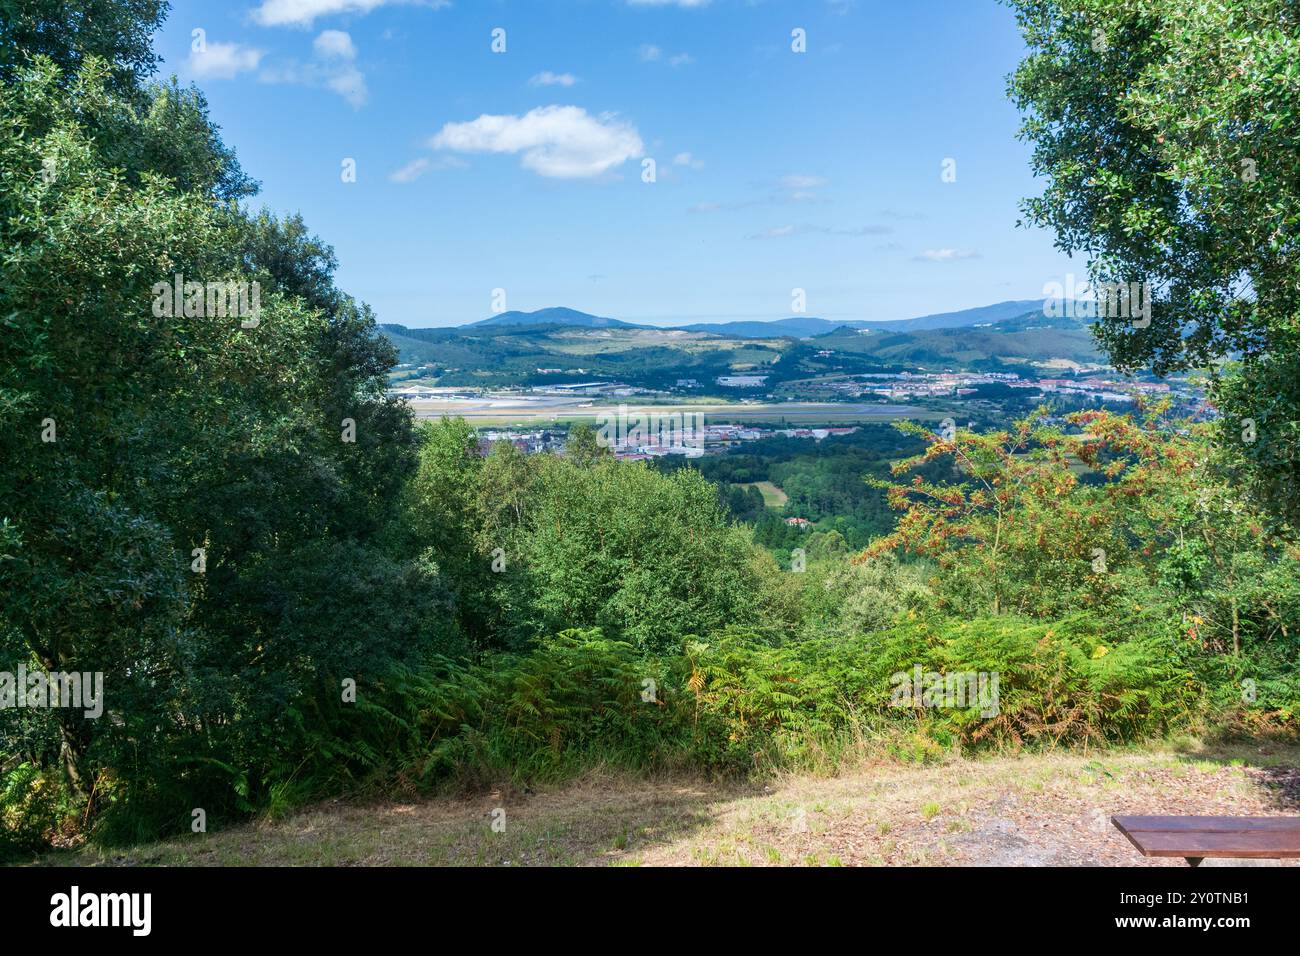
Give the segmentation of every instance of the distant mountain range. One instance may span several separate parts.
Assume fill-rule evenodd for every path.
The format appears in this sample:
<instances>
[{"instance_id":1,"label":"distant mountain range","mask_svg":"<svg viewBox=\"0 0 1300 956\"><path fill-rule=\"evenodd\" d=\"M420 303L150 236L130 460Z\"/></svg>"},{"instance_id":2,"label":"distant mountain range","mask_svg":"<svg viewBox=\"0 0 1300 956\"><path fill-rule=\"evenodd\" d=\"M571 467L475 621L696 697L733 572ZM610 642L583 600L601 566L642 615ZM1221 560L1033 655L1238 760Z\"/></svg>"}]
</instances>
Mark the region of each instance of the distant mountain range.
<instances>
[{"instance_id":1,"label":"distant mountain range","mask_svg":"<svg viewBox=\"0 0 1300 956\"><path fill-rule=\"evenodd\" d=\"M718 323L698 323L679 327L685 330L737 337L756 338L767 338L777 336L792 336L798 338L806 338L831 331L844 326L861 327L861 323L838 322L821 318L797 316L783 319L769 320L734 321Z\"/></svg>"},{"instance_id":2,"label":"distant mountain range","mask_svg":"<svg viewBox=\"0 0 1300 956\"><path fill-rule=\"evenodd\" d=\"M886 331L905 332L964 327L993 323L1041 311L1043 307L1043 298L1031 300L1010 300L986 306L895 321L867 321L852 324L856 327L878 329Z\"/></svg>"},{"instance_id":3,"label":"distant mountain range","mask_svg":"<svg viewBox=\"0 0 1300 956\"><path fill-rule=\"evenodd\" d=\"M1042 308L1042 300L1012 300L981 307L894 321L864 320L842 321L800 316L764 321L759 320L693 324L670 327L693 332L709 333L723 336L749 338L795 337L806 338L831 332L839 328L870 329L893 332L905 332L968 327L993 323L1027 314ZM660 327L635 324L612 318L593 315L566 307L553 307L530 312L510 311L458 327L464 329L478 329L489 327L565 326L579 328L606 328L647 329Z\"/></svg>"},{"instance_id":4,"label":"distant mountain range","mask_svg":"<svg viewBox=\"0 0 1300 956\"><path fill-rule=\"evenodd\" d=\"M632 328L643 327L612 318L602 317L563 307L552 307L529 312L509 311L478 321L461 326L459 328L475 328L501 326L517 326L560 325L587 328Z\"/></svg>"},{"instance_id":5,"label":"distant mountain range","mask_svg":"<svg viewBox=\"0 0 1300 956\"><path fill-rule=\"evenodd\" d=\"M769 392L783 384L827 376L922 370L1024 371L1035 363L1091 364L1103 360L1087 322L1074 318L1045 316L1039 300L1023 300L900 321L837 322L815 317L795 317L768 322L735 322L668 328L638 325L565 308L507 313L459 328L408 328L394 324L380 327L399 351L402 368L395 374L402 380L431 379L450 387L526 387L601 380L660 390L695 388L708 395L722 376L761 375Z\"/></svg>"}]
</instances>

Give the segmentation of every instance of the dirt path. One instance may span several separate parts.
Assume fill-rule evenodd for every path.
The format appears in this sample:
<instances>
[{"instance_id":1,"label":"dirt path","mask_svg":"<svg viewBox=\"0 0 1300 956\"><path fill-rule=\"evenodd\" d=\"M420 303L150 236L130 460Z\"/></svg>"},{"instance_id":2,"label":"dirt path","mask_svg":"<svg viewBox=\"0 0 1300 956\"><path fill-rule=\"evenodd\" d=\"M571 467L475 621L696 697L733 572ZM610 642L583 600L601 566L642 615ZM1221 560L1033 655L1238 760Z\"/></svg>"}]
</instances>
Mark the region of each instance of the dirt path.
<instances>
[{"instance_id":1,"label":"dirt path","mask_svg":"<svg viewBox=\"0 0 1300 956\"><path fill-rule=\"evenodd\" d=\"M244 826L114 854L85 851L49 862L94 864L581 865L1183 865L1179 860L1143 860L1107 820L1114 813L1275 815L1300 812L1300 748L1267 745L1189 754L1166 751L1010 757L923 767L881 765L833 779L797 777L749 787L594 776L571 785L539 793L495 793L468 800L441 799L404 803L323 805L280 822Z\"/></svg>"}]
</instances>

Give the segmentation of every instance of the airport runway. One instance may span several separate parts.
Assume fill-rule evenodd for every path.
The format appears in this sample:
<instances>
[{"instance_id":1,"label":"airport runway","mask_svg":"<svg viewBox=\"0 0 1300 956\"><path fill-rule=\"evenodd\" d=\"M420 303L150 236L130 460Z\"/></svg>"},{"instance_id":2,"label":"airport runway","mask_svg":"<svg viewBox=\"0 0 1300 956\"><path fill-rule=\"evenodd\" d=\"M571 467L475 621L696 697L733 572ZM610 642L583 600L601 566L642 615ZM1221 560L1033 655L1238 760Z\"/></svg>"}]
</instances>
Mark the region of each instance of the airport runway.
<instances>
[{"instance_id":1,"label":"airport runway","mask_svg":"<svg viewBox=\"0 0 1300 956\"><path fill-rule=\"evenodd\" d=\"M783 418L793 424L885 421L906 418L932 418L936 413L916 406L870 403L775 403L761 404L719 403L661 404L628 402L623 406L629 415L701 412L709 419L719 422L742 421L776 421ZM557 423L578 421L619 414L620 404L598 404L580 397L521 395L490 395L463 399L416 399L409 402L418 418L462 417L475 424L488 425Z\"/></svg>"}]
</instances>

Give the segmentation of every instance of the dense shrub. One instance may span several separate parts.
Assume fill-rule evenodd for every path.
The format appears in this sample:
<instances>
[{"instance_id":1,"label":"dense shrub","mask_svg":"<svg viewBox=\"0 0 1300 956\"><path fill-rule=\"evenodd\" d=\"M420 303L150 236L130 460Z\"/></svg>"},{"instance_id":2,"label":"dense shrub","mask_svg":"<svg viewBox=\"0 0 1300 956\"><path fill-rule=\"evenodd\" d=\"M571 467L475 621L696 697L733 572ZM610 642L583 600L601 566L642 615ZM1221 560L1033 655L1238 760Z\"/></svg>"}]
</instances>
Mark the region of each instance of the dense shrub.
<instances>
[{"instance_id":1,"label":"dense shrub","mask_svg":"<svg viewBox=\"0 0 1300 956\"><path fill-rule=\"evenodd\" d=\"M1178 635L1158 630L1117 640L1092 620L1076 618L1047 623L1004 617L958 621L905 614L885 630L848 639L813 639L772 647L752 634L734 630L687 641L679 654L647 655L596 630L570 631L544 641L528 654L498 654L470 667L449 664L375 687L376 703L360 720L374 720L399 734L371 733L373 739L395 741L391 747L376 746L371 765L423 786L555 779L595 765L634 770L680 769L719 774L830 767L851 751L882 753L898 738L924 738L940 749L978 750L1133 742L1202 726L1213 696L1177 646ZM984 714L978 701L960 706L897 706L898 676L919 667L923 673L998 675L996 714Z\"/></svg>"}]
</instances>

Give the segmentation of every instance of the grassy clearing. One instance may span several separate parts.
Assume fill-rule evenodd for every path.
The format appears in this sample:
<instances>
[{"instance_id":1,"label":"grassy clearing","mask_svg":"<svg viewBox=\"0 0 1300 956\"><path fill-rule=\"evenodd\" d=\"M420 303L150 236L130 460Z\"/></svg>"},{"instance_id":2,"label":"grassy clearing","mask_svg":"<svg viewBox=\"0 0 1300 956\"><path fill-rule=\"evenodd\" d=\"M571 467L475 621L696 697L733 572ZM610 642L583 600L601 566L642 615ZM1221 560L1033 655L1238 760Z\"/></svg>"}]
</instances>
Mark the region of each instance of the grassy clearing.
<instances>
[{"instance_id":1,"label":"grassy clearing","mask_svg":"<svg viewBox=\"0 0 1300 956\"><path fill-rule=\"evenodd\" d=\"M740 485L740 487L756 487L763 496L764 505L769 508L779 509L784 507L788 500L788 495L771 481L760 481Z\"/></svg>"},{"instance_id":2,"label":"grassy clearing","mask_svg":"<svg viewBox=\"0 0 1300 956\"><path fill-rule=\"evenodd\" d=\"M1107 821L1113 813L1277 815L1298 812L1300 800L1300 747L1276 745L1205 748L1191 743L1184 747L955 760L928 766L880 763L832 778L793 776L751 786L691 780L633 779L596 773L562 787L537 792L500 790L471 797L372 803L341 801L320 805L281 821L266 822L114 852L91 849L47 855L41 862L66 865L1182 865L1180 860L1143 860ZM504 830L494 833L493 820L504 820Z\"/></svg>"},{"instance_id":3,"label":"grassy clearing","mask_svg":"<svg viewBox=\"0 0 1300 956\"><path fill-rule=\"evenodd\" d=\"M554 331L538 336L539 351L579 356L618 353L644 348L669 348L692 354L701 354L722 351L729 351L760 356L760 361L769 362L785 348L785 342L778 337L767 339L755 339L735 337L721 337L714 334L673 329L587 329L583 328ZM737 361L755 360L738 357Z\"/></svg>"}]
</instances>

